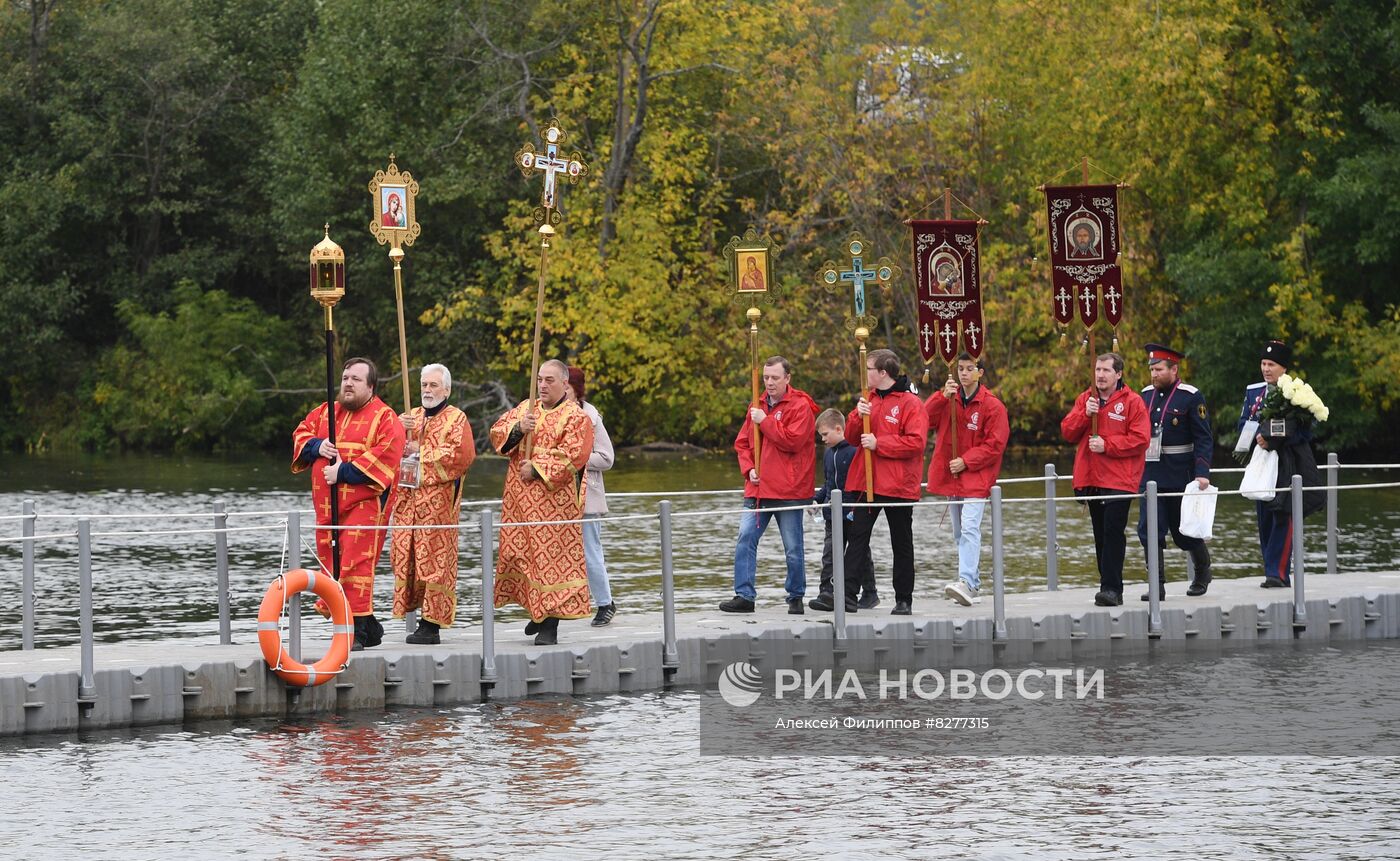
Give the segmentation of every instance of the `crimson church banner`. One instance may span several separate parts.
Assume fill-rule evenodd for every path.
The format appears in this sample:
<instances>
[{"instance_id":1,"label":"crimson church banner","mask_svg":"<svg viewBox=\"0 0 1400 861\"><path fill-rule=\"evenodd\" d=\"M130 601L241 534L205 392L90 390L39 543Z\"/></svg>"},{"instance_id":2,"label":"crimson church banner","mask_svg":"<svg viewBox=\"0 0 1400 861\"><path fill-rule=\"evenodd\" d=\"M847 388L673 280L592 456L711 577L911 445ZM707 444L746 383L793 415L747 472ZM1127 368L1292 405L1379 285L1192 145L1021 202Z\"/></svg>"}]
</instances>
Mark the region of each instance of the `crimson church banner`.
<instances>
[{"instance_id":1,"label":"crimson church banner","mask_svg":"<svg viewBox=\"0 0 1400 861\"><path fill-rule=\"evenodd\" d=\"M1123 317L1123 291L1121 270L1118 260L1122 240L1118 210L1117 186L1108 184L1052 187L1043 188L1047 199L1049 243L1051 255L1054 317L1058 324L1069 324L1077 315L1085 327L1092 328L1101 316L1115 328Z\"/></svg>"},{"instance_id":2,"label":"crimson church banner","mask_svg":"<svg viewBox=\"0 0 1400 861\"><path fill-rule=\"evenodd\" d=\"M965 350L974 357L981 357L985 341L981 302L980 263L978 240L979 221L974 220L911 220L914 273L918 310L917 338L923 361L928 365L936 355L948 363L952 363L960 350Z\"/></svg>"}]
</instances>

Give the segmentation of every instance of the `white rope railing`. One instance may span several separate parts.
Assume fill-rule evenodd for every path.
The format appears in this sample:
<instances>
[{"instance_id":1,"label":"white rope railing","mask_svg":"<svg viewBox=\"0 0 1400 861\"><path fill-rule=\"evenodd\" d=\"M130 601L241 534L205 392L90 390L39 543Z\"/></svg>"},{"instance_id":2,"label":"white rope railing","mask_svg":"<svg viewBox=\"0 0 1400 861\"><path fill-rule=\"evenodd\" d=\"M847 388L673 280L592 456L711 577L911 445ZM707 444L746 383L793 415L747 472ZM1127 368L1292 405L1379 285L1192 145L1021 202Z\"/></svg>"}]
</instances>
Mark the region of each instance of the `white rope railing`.
<instances>
[{"instance_id":1,"label":"white rope railing","mask_svg":"<svg viewBox=\"0 0 1400 861\"><path fill-rule=\"evenodd\" d=\"M33 541L74 538L78 535L75 531L72 533L57 533L29 536L21 536L0 538L0 544L20 543L28 541Z\"/></svg>"},{"instance_id":2,"label":"white rope railing","mask_svg":"<svg viewBox=\"0 0 1400 861\"><path fill-rule=\"evenodd\" d=\"M249 527L198 528L186 530L154 530L103 532L90 532L91 537L153 536L162 535L217 534L273 530L285 530L286 520L278 524Z\"/></svg>"},{"instance_id":3,"label":"white rope railing","mask_svg":"<svg viewBox=\"0 0 1400 861\"><path fill-rule=\"evenodd\" d=\"M224 517L282 516L282 520L275 524L241 527L195 527L187 529L108 531L91 533L91 537L127 537L254 532L285 528L287 510L246 512L222 512ZM123 513L6 515L0 519L15 520L47 518L61 520L208 518L219 515L213 511L194 513ZM587 522L610 523L658 519L657 513L615 514L566 520L496 522L495 528L581 524ZM476 523L465 521L457 524L361 525L307 525L317 530L362 531L466 530L476 528ZM1145 493L1122 492L1114 494L1003 498L1004 505L1047 503L1131 500L1145 498ZM780 507L707 509L696 511L673 512L672 517L718 517L763 512L823 510L825 504L803 503ZM944 499L842 502L844 509L898 507L944 508L964 502L987 501L983 499ZM1309 492L1400 488L1400 482L1375 482L1360 484L1331 484L1303 488ZM651 492L609 494L609 497L680 497L738 493L738 489L709 491ZM76 531L0 538L0 545L70 539L76 537ZM998 484L1067 480L1073 475L1052 475L1002 479ZM1343 467L1374 469L1400 468L1400 464L1338 464ZM465 501L463 505L499 505L500 499ZM1177 498L1186 496L1184 492L1158 492L1158 498ZM1214 469L1211 475L1244 472L1243 468ZM1243 491L1216 488L1217 495L1240 496ZM1278 488L1280 494L1290 493L1287 486ZM312 510L299 510L299 514L312 515Z\"/></svg>"}]
</instances>

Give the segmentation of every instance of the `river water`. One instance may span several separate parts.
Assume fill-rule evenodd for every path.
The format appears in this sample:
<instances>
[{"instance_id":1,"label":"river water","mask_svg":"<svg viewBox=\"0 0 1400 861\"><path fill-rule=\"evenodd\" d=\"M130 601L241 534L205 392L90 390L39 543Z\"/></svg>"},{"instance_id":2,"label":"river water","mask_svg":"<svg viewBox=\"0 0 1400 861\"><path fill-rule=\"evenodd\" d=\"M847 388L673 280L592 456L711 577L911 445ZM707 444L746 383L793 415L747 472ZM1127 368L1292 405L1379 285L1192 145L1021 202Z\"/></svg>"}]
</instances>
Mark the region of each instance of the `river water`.
<instances>
[{"instance_id":1,"label":"river water","mask_svg":"<svg viewBox=\"0 0 1400 861\"><path fill-rule=\"evenodd\" d=\"M285 552L282 511L303 508L303 562L312 561L308 484L305 476L291 476L284 460L271 456L231 459L137 456L107 457L68 455L11 459L0 479L0 515L19 514L24 498L35 501L39 534L72 533L75 515L120 514L123 518L92 521L95 627L99 642L176 637L211 643L218 639L213 537L208 533L141 535L102 534L206 529L212 526L212 504L222 500L230 513L268 512L264 515L230 516L229 527L255 530L228 534L235 640L251 642L257 607ZM673 501L674 560L678 610L708 608L732 595L732 553L739 517L738 472L731 457L623 456L606 477L613 520L604 525L604 542L614 597L622 611L661 609L657 497L624 494L666 492ZM1400 487L1339 493L1339 566L1342 571L1395 570L1400 559ZM77 553L74 539L61 538L43 541L36 550L36 643L40 648L77 642ZM1009 591L1045 588L1046 564L1044 482L1005 485L1005 565ZM1229 495L1219 502L1212 550L1217 578L1261 575L1253 504ZM941 585L956 575L956 554L944 506L915 508L917 600L941 600ZM1096 584L1092 536L1086 511L1075 502L1057 504L1059 581L1072 585ZM20 640L21 549L12 542L0 544L0 649L18 648ZM459 621L480 619L480 540L475 503L462 513ZM761 602L781 603L784 569L781 542L774 527L760 545L758 581ZM478 503L498 502L506 462L482 457L469 473L464 499ZM823 536L821 520L809 517L804 528L810 595L815 594ZM1326 564L1322 513L1306 521L1306 566L1316 573ZM890 550L883 518L871 542L879 581L889 604ZM1169 543L1165 562L1174 594L1184 590L1185 556ZM1400 481L1400 471L1343 470L1343 484ZM386 616L393 590L385 556L380 562L375 605ZM1146 581L1140 548L1130 534L1127 577ZM1043 463L1010 462L1003 477L1042 475ZM983 571L990 572L990 514L984 524ZM19 522L0 519L0 536L18 536ZM1221 476L1222 487L1237 487L1238 475ZM1071 457L1056 465L1061 474L1072 471ZM1058 483L1059 494L1071 495L1067 481ZM1129 585L1130 601L1140 589Z\"/></svg>"},{"instance_id":2,"label":"river water","mask_svg":"<svg viewBox=\"0 0 1400 861\"><path fill-rule=\"evenodd\" d=\"M0 739L0 844L19 858L159 859L193 857L406 859L561 857L625 859L958 858L1023 859L1374 859L1400 856L1400 757L1122 756L1156 726L1186 718L1212 733L1210 706L1163 696L1155 710L1116 722L1112 705L1084 725L1118 756L754 756L740 748L725 756L700 755L701 704L717 693L685 689L636 695L562 698L317 719L204 724L69 736ZM1400 660L1400 643L1296 653L1300 670L1284 679L1275 674L1279 656L1253 651L1159 666L1147 661L1118 666L1119 677L1165 685L1223 676L1292 689L1302 698L1331 681L1332 670L1358 676ZM1393 691L1356 692L1386 704L1392 750L1400 729Z\"/></svg>"},{"instance_id":3,"label":"river water","mask_svg":"<svg viewBox=\"0 0 1400 861\"><path fill-rule=\"evenodd\" d=\"M1180 699L1162 698L1148 718L1115 723L1111 707L1093 727L1116 756L758 756L739 747L723 757L700 755L701 707L715 692L680 689L636 695L564 698L292 720L219 723L0 740L0 844L19 857L173 858L178 857L425 859L557 856L629 858L871 858L1122 859L1384 858L1400 856L1400 757L1302 757L1125 755L1150 727L1184 719ZM21 499L34 499L41 514L142 514L144 518L94 521L94 531L162 531L190 526L177 516L224 500L231 511L281 511L308 505L306 486L275 459L67 458L20 459L0 480L0 513L18 513ZM212 541L208 534L94 537L97 631L104 641L172 636L204 641L216 639ZM737 514L704 514L738 505L734 494L682 496L683 491L728 489L738 484L730 458L623 458L608 480L611 491L675 493L676 575L681 610L704 607L731 594L729 568ZM1171 679L1226 677L1268 687L1288 685L1305 698L1342 668L1362 676L1400 662L1400 643L1309 654L1291 674L1250 653L1193 657ZM1394 570L1400 549L1400 511L1393 489L1342 493L1340 559L1343 570ZM654 520L626 520L607 525L605 539L617 599L623 609L659 607L659 551ZM277 515L233 518L231 526L270 524L271 529L230 535L236 641L251 642L250 620L283 551ZM40 646L76 641L76 563L72 541L45 542L38 553ZM1043 502L1006 506L1006 562L1011 589L1044 588ZM1258 576L1252 509L1229 497L1221 502L1213 550L1221 576ZM1073 502L1058 505L1061 580L1091 583L1093 559L1087 519ZM952 545L940 508L918 508L916 561L922 581L952 577ZM19 547L0 543L0 649L19 644ZM468 528L461 539L463 616L476 617L479 537ZM760 597L781 600L781 548L772 534L761 550ZM500 491L504 464L488 460L474 466L465 496L485 501ZM1169 670L1145 660L1114 668L1142 685L1159 684ZM611 505L618 514L653 514L656 497L617 497ZM1364 694L1395 731L1393 689ZM1309 523L1308 566L1323 565L1320 516ZM814 569L821 539L820 523L807 522L808 566ZM1197 702L1189 712L1204 734L1214 732L1212 710ZM881 525L875 544L876 564L887 583L888 545ZM1008 499L1039 497L1041 484L1009 485ZM43 518L39 533L70 531L71 520ZM1349 472L1345 482L1386 481L1385 473ZM1007 475L1038 474L1040 464L1009 464ZM1179 582L1183 562L1174 550L1168 563ZM0 521L0 533L18 534L16 521ZM1259 733L1288 734L1290 726L1270 725Z\"/></svg>"}]
</instances>

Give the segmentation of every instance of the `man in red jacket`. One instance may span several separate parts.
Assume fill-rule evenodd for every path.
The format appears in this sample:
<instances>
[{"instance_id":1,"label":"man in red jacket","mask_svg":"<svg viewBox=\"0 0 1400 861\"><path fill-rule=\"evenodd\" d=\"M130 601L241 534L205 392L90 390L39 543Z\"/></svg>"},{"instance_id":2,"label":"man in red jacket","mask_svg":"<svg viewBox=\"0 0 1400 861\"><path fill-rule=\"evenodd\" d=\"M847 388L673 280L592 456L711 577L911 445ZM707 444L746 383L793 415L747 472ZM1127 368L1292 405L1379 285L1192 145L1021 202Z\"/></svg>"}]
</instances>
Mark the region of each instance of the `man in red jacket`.
<instances>
[{"instance_id":1,"label":"man in red jacket","mask_svg":"<svg viewBox=\"0 0 1400 861\"><path fill-rule=\"evenodd\" d=\"M1145 465L1145 453L1150 441L1150 421L1142 398L1122 383L1123 357L1111 352L1097 356L1094 386L1080 395L1061 426L1064 439L1078 445L1073 471L1075 495L1086 497L1093 528L1097 564L1100 578L1100 590L1094 597L1097 606L1118 606L1122 604L1122 573L1126 543L1124 533L1132 499L1097 500L1092 497L1136 494Z\"/></svg>"},{"instance_id":2,"label":"man in red jacket","mask_svg":"<svg viewBox=\"0 0 1400 861\"><path fill-rule=\"evenodd\" d=\"M901 359L892 350L876 349L867 355L867 386L872 390L871 401L861 397L856 408L848 414L845 433L846 440L864 451L858 451L848 471L845 492L857 501L874 504L856 508L845 553L845 571L854 572L868 552L871 534L877 517L883 509L892 544L894 605L891 615L910 615L914 583L912 509L909 505L885 506L880 503L910 503L921 497L920 485L928 424L921 400L913 394L907 377L901 374ZM860 577L846 576L846 611L857 611ZM866 499L865 450L871 453L874 499ZM870 416L871 433L863 433L863 417Z\"/></svg>"},{"instance_id":3,"label":"man in red jacket","mask_svg":"<svg viewBox=\"0 0 1400 861\"><path fill-rule=\"evenodd\" d=\"M804 614L805 570L802 510L793 506L805 506L811 503L814 484L815 448L814 423L818 408L811 397L790 385L791 365L784 357L774 356L766 360L763 371L765 393L761 405L751 405L733 444L745 485L745 508L756 512L743 515L735 551L734 574L735 596L719 605L723 612L742 613L754 612L757 544L770 519L776 517L785 552L787 571L785 585L788 614ZM754 457L753 437L760 433L759 462ZM791 510L768 512L765 508L787 508Z\"/></svg>"},{"instance_id":4,"label":"man in red jacket","mask_svg":"<svg viewBox=\"0 0 1400 861\"><path fill-rule=\"evenodd\" d=\"M950 376L943 390L932 394L924 406L930 428L936 429L936 442L927 477L927 489L930 494L945 495L956 503L950 506L953 531L958 550L958 577L945 587L945 596L967 607L979 598L981 525L991 487L997 481L1009 436L1009 425L1006 410L999 398L980 384L984 369L982 361L963 351L957 358L957 381ZM956 421L957 451L953 452L953 428Z\"/></svg>"}]
</instances>

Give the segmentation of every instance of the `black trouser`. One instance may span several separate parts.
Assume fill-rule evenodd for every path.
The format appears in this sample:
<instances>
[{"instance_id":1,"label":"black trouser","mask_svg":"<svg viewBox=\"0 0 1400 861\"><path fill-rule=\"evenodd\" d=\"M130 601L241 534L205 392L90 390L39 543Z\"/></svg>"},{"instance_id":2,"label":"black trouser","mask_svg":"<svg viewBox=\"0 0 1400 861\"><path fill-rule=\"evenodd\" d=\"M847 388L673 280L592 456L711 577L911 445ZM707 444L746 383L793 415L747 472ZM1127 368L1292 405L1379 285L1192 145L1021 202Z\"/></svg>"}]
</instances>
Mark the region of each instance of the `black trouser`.
<instances>
[{"instance_id":1,"label":"black trouser","mask_svg":"<svg viewBox=\"0 0 1400 861\"><path fill-rule=\"evenodd\" d=\"M1198 580L1203 579L1210 569L1210 555L1204 540L1181 534L1180 527L1182 497L1157 497L1158 510L1158 549L1165 550L1168 531L1176 545L1190 556L1194 569L1194 577ZM1144 549L1145 565L1148 545L1146 500L1140 507L1140 514L1136 532ZM1160 583L1166 583L1165 553L1159 556ZM1159 493L1181 493L1185 487L1164 489L1159 486Z\"/></svg>"},{"instance_id":2,"label":"black trouser","mask_svg":"<svg viewBox=\"0 0 1400 861\"><path fill-rule=\"evenodd\" d=\"M845 548L844 561L846 573L845 588L847 601L857 601L861 585L861 578L850 574L861 570L862 559L869 559L870 538L877 517L883 510L890 533L893 557L893 587L896 601L911 601L914 583L912 509L908 504L886 508L878 503L907 503L915 501L876 494L874 498L875 506L854 508L854 520L846 524L850 534ZM866 501L863 492L858 501Z\"/></svg>"},{"instance_id":3,"label":"black trouser","mask_svg":"<svg viewBox=\"0 0 1400 861\"><path fill-rule=\"evenodd\" d=\"M1090 497L1087 502L1093 529L1097 564L1100 580L1100 590L1121 595L1123 591L1122 573L1126 546L1125 531L1132 499L1117 499L1105 501L1096 500L1091 497L1102 495L1117 496L1125 491L1099 488L1087 488L1078 492L1081 496Z\"/></svg>"},{"instance_id":4,"label":"black trouser","mask_svg":"<svg viewBox=\"0 0 1400 861\"><path fill-rule=\"evenodd\" d=\"M819 594L833 596L833 555L831 522L827 520L825 524L825 534ZM846 568L845 575L848 579L854 576L859 578L864 594L875 595L877 590L872 561L867 540L866 549L859 571ZM843 559L845 547L849 546L851 533L850 526L851 520L847 520L843 525Z\"/></svg>"}]
</instances>

